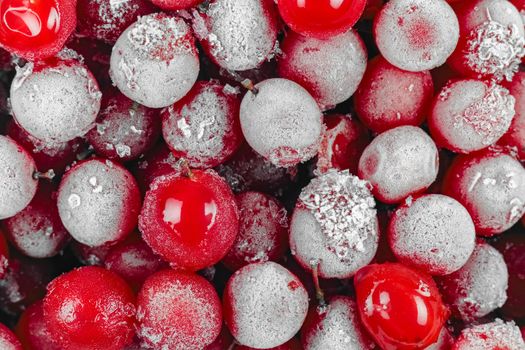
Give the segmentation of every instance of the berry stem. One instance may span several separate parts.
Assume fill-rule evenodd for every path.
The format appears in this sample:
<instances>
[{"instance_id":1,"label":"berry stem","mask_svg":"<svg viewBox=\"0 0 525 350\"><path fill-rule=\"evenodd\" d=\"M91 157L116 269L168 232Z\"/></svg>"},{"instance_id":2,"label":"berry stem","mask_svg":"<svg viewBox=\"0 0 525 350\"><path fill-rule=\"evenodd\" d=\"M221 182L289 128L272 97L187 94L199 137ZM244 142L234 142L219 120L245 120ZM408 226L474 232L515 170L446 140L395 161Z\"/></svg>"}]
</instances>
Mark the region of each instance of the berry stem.
<instances>
[{"instance_id":1,"label":"berry stem","mask_svg":"<svg viewBox=\"0 0 525 350\"><path fill-rule=\"evenodd\" d=\"M327 305L325 298L324 292L322 290L320 286L319 277L319 261L316 261L311 263L313 281L314 283L316 293L316 297L318 301L320 307L323 307Z\"/></svg>"},{"instance_id":2,"label":"berry stem","mask_svg":"<svg viewBox=\"0 0 525 350\"><path fill-rule=\"evenodd\" d=\"M178 162L178 167L181 171L183 175L187 177L191 180L193 180L195 177L189 165L188 161L184 158L180 158Z\"/></svg>"},{"instance_id":3,"label":"berry stem","mask_svg":"<svg viewBox=\"0 0 525 350\"><path fill-rule=\"evenodd\" d=\"M254 85L252 80L249 79L245 79L240 82L242 86L250 91L255 95L257 95L258 94L258 90Z\"/></svg>"},{"instance_id":4,"label":"berry stem","mask_svg":"<svg viewBox=\"0 0 525 350\"><path fill-rule=\"evenodd\" d=\"M40 179L52 180L55 176L56 175L53 169L50 169L43 173L38 171L35 171L33 174L33 178L37 180Z\"/></svg>"}]
</instances>

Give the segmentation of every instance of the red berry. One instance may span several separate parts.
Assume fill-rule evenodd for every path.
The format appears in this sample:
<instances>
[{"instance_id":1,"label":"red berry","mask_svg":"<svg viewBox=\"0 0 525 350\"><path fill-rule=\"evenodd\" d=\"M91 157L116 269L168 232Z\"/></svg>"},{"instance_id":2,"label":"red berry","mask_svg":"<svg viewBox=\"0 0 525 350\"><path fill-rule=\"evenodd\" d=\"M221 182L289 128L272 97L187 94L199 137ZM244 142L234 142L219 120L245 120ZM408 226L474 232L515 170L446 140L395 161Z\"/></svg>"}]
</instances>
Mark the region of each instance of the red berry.
<instances>
[{"instance_id":1,"label":"red berry","mask_svg":"<svg viewBox=\"0 0 525 350\"><path fill-rule=\"evenodd\" d=\"M226 326L223 323L222 329L218 337L210 344L206 347L205 346L204 350L231 350L231 346L235 342L232 336Z\"/></svg>"},{"instance_id":2,"label":"red berry","mask_svg":"<svg viewBox=\"0 0 525 350\"><path fill-rule=\"evenodd\" d=\"M238 231L238 213L233 194L227 184L214 172L210 170L206 171L192 170L188 176L173 174L159 177L152 185L150 189L146 194L139 222L139 227L147 244L158 254L174 266L190 270L198 270L214 264L224 257L233 244Z\"/></svg>"},{"instance_id":3,"label":"red berry","mask_svg":"<svg viewBox=\"0 0 525 350\"><path fill-rule=\"evenodd\" d=\"M153 4L162 9L168 11L174 11L178 10L187 9L196 6L200 3L204 1L202 0L150 0Z\"/></svg>"},{"instance_id":4,"label":"red berry","mask_svg":"<svg viewBox=\"0 0 525 350\"><path fill-rule=\"evenodd\" d=\"M114 244L110 243L99 246L93 247L80 243L76 241L72 241L70 246L72 249L73 253L80 263L84 265L91 266L103 266L105 258Z\"/></svg>"},{"instance_id":5,"label":"red berry","mask_svg":"<svg viewBox=\"0 0 525 350\"><path fill-rule=\"evenodd\" d=\"M63 350L74 350L78 349L91 350L121 350L132 341L133 333L133 324L135 313L135 297L131 289L118 275L99 267L82 267L62 275L51 282L48 287L48 292L44 300L44 319L52 337Z\"/></svg>"},{"instance_id":6,"label":"red berry","mask_svg":"<svg viewBox=\"0 0 525 350\"><path fill-rule=\"evenodd\" d=\"M25 349L52 350L61 350L60 346L53 342L54 338L45 323L43 311L43 301L39 301L25 309L16 326L15 331L22 343Z\"/></svg>"},{"instance_id":7,"label":"red berry","mask_svg":"<svg viewBox=\"0 0 525 350\"><path fill-rule=\"evenodd\" d=\"M448 311L443 304L438 289L430 276L397 263L388 263L380 265L373 264L363 268L357 273L354 279L354 283L356 290L358 308L362 321L378 345L385 350L409 350L422 349L436 342L448 315Z\"/></svg>"},{"instance_id":8,"label":"red berry","mask_svg":"<svg viewBox=\"0 0 525 350\"><path fill-rule=\"evenodd\" d=\"M330 0L279 0L278 3L280 13L285 22L296 32L302 35L325 39L346 32L355 24L362 14L366 4L366 0L340 0L336 1Z\"/></svg>"},{"instance_id":9,"label":"red berry","mask_svg":"<svg viewBox=\"0 0 525 350\"><path fill-rule=\"evenodd\" d=\"M76 1L62 0L4 0L0 5L0 45L9 51L30 60L35 60L52 56L62 49L64 44L76 26L76 14L75 9Z\"/></svg>"},{"instance_id":10,"label":"red berry","mask_svg":"<svg viewBox=\"0 0 525 350\"><path fill-rule=\"evenodd\" d=\"M176 172L180 172L181 164L180 162L173 154L165 144L164 142L160 142L152 149L145 154L136 164L132 170L142 192L145 193L149 188L152 182L158 177Z\"/></svg>"},{"instance_id":11,"label":"red berry","mask_svg":"<svg viewBox=\"0 0 525 350\"><path fill-rule=\"evenodd\" d=\"M19 340L16 336L8 327L3 324L0 323L0 348L3 350L22 350L22 346Z\"/></svg>"},{"instance_id":12,"label":"red berry","mask_svg":"<svg viewBox=\"0 0 525 350\"><path fill-rule=\"evenodd\" d=\"M214 341L220 333L222 322L222 313L220 300L213 286L204 278L194 274L179 272L172 270L164 270L151 275L145 282L137 297L137 334L146 346L156 349L168 349L201 350Z\"/></svg>"},{"instance_id":13,"label":"red berry","mask_svg":"<svg viewBox=\"0 0 525 350\"><path fill-rule=\"evenodd\" d=\"M501 319L497 319L493 322L479 325L475 325L465 328L452 347L451 350L478 350L482 349L499 350L518 350L525 349L525 343L520 331L514 322L505 322Z\"/></svg>"}]
</instances>

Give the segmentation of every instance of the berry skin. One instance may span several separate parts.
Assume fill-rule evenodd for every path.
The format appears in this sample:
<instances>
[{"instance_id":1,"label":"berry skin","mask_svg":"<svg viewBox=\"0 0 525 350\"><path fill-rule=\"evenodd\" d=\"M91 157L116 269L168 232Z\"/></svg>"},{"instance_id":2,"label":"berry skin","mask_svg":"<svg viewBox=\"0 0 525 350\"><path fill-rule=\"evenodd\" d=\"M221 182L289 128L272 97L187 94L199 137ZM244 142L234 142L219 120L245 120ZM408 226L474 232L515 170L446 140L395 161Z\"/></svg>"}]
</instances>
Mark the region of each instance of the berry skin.
<instances>
[{"instance_id":1,"label":"berry skin","mask_svg":"<svg viewBox=\"0 0 525 350\"><path fill-rule=\"evenodd\" d=\"M397 263L371 264L358 271L354 279L354 285L356 289L357 304L361 319L366 328L380 347L385 350L410 350L423 349L436 342L446 320L448 316L448 312L442 301L438 289L430 276L418 271Z\"/></svg>"},{"instance_id":2,"label":"berry skin","mask_svg":"<svg viewBox=\"0 0 525 350\"><path fill-rule=\"evenodd\" d=\"M23 349L19 339L16 336L8 327L3 324L0 323L0 348L3 350L21 350Z\"/></svg>"},{"instance_id":3,"label":"berry skin","mask_svg":"<svg viewBox=\"0 0 525 350\"><path fill-rule=\"evenodd\" d=\"M232 246L237 235L239 222L238 211L233 194L227 184L212 170L205 171L191 170L188 176L175 173L157 178L146 194L139 221L139 227L145 241L154 251L173 266L183 269L195 271L213 265L223 258Z\"/></svg>"},{"instance_id":4,"label":"berry skin","mask_svg":"<svg viewBox=\"0 0 525 350\"><path fill-rule=\"evenodd\" d=\"M61 50L66 41L75 28L76 24L76 14L75 9L76 1L60 0L36 0L32 1L18 0L4 0L0 6L0 45L7 50L29 60L36 60L52 56Z\"/></svg>"},{"instance_id":5,"label":"berry skin","mask_svg":"<svg viewBox=\"0 0 525 350\"><path fill-rule=\"evenodd\" d=\"M93 350L105 349L110 350L120 350L132 342L135 311L135 297L131 289L118 275L99 267L82 267L64 274L52 281L48 287L48 291L43 304L45 322L52 337L63 350L72 350L76 349Z\"/></svg>"},{"instance_id":6,"label":"berry skin","mask_svg":"<svg viewBox=\"0 0 525 350\"><path fill-rule=\"evenodd\" d=\"M137 300L137 335L147 346L156 349L185 350L201 350L214 341L221 331L222 319L221 303L216 291L210 283L202 277L190 273L178 272L170 269L160 271L148 277L138 295Z\"/></svg>"},{"instance_id":7,"label":"berry skin","mask_svg":"<svg viewBox=\"0 0 525 350\"><path fill-rule=\"evenodd\" d=\"M347 32L358 20L361 16L366 5L366 0L343 0L339 1L319 0L307 0L303 1L291 0L279 0L278 5L281 16L288 26L294 31L302 35L309 37L314 37L320 39L328 39L339 34Z\"/></svg>"},{"instance_id":8,"label":"berry skin","mask_svg":"<svg viewBox=\"0 0 525 350\"><path fill-rule=\"evenodd\" d=\"M474 350L487 349L496 350L518 350L525 349L525 343L520 333L520 330L514 322L505 322L501 319L497 319L490 323L475 325L468 327L463 330L451 349L454 350Z\"/></svg>"},{"instance_id":9,"label":"berry skin","mask_svg":"<svg viewBox=\"0 0 525 350\"><path fill-rule=\"evenodd\" d=\"M53 337L45 323L43 311L43 301L38 301L27 308L22 314L16 326L15 331L16 335L20 338L21 342L25 349L52 350L61 350L60 346L53 342Z\"/></svg>"},{"instance_id":10,"label":"berry skin","mask_svg":"<svg viewBox=\"0 0 525 350\"><path fill-rule=\"evenodd\" d=\"M303 348L300 343L296 338L292 338L291 340L279 346L268 349L266 350L303 350ZM257 350L257 349L250 347L241 345L237 345L231 350ZM228 349L219 349L222 350L230 350Z\"/></svg>"},{"instance_id":11,"label":"berry skin","mask_svg":"<svg viewBox=\"0 0 525 350\"><path fill-rule=\"evenodd\" d=\"M169 11L175 11L179 10L186 9L196 6L202 2L204 0L150 0L154 5L164 10Z\"/></svg>"}]
</instances>

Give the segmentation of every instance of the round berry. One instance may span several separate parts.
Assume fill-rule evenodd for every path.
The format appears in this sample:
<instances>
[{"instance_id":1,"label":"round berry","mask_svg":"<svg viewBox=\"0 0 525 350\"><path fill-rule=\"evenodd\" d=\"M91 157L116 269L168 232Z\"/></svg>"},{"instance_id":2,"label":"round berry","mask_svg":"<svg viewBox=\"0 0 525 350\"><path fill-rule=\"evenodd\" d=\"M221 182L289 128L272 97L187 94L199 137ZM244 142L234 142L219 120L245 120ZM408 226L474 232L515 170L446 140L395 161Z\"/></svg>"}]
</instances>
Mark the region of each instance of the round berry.
<instances>
[{"instance_id":1,"label":"round berry","mask_svg":"<svg viewBox=\"0 0 525 350\"><path fill-rule=\"evenodd\" d=\"M401 69L416 72L432 69L444 64L456 47L459 37L459 26L457 17L451 7L443 0L393 0L385 4L374 20L374 34L377 46L385 59L393 65Z\"/></svg>"},{"instance_id":2,"label":"round berry","mask_svg":"<svg viewBox=\"0 0 525 350\"><path fill-rule=\"evenodd\" d=\"M63 46L75 28L76 22L75 1L61 0L34 0L30 1L18 0L4 0L0 6L0 45L7 50L28 60L36 60L52 56L61 50Z\"/></svg>"},{"instance_id":3,"label":"round berry","mask_svg":"<svg viewBox=\"0 0 525 350\"><path fill-rule=\"evenodd\" d=\"M43 311L43 301L39 301L28 307L22 314L16 326L15 331L25 349L52 350L61 350L60 346L53 342L54 337L53 336L45 323Z\"/></svg>"},{"instance_id":4,"label":"round berry","mask_svg":"<svg viewBox=\"0 0 525 350\"><path fill-rule=\"evenodd\" d=\"M186 9L196 6L202 2L204 0L150 0L154 5L164 10L169 11L174 11Z\"/></svg>"},{"instance_id":5,"label":"round berry","mask_svg":"<svg viewBox=\"0 0 525 350\"><path fill-rule=\"evenodd\" d=\"M135 297L131 289L118 275L99 267L82 267L64 274L52 281L48 287L48 291L43 304L45 322L51 336L63 350L83 349L87 350L108 349L120 350L132 341L133 333L133 325L135 313Z\"/></svg>"},{"instance_id":6,"label":"round berry","mask_svg":"<svg viewBox=\"0 0 525 350\"><path fill-rule=\"evenodd\" d=\"M359 177L370 182L372 186L372 192L376 198L385 203L398 203L410 196L426 190L437 178L439 163L438 150L433 140L420 128L411 126L402 126L386 131L378 136L365 148L359 161L358 171Z\"/></svg>"},{"instance_id":7,"label":"round berry","mask_svg":"<svg viewBox=\"0 0 525 350\"><path fill-rule=\"evenodd\" d=\"M312 180L309 185L302 190L292 216L290 230L290 246L294 257L302 267L310 271L316 269L322 278L349 278L359 269L369 263L375 255L378 244L378 224L375 207L375 202L365 181L361 180L347 171L330 171Z\"/></svg>"},{"instance_id":8,"label":"round berry","mask_svg":"<svg viewBox=\"0 0 525 350\"><path fill-rule=\"evenodd\" d=\"M499 140L499 144L506 146L516 153L518 159L525 161L525 72L518 72L511 83L507 84L510 94L515 98L515 106L514 104L515 115L509 129L505 135Z\"/></svg>"},{"instance_id":9,"label":"round berry","mask_svg":"<svg viewBox=\"0 0 525 350\"><path fill-rule=\"evenodd\" d=\"M173 174L159 177L153 183L145 197L139 221L139 227L147 244L158 254L173 266L189 270L198 270L213 265L223 258L232 246L237 235L239 222L238 211L233 194L227 184L212 170L204 171L192 170L187 174Z\"/></svg>"},{"instance_id":10,"label":"round berry","mask_svg":"<svg viewBox=\"0 0 525 350\"><path fill-rule=\"evenodd\" d=\"M51 61L41 61L34 63L29 62L23 68L17 69L17 73L11 85L11 104L14 117L18 124L32 136L47 143L58 143L70 141L77 137L85 135L93 125L100 108L102 94L94 77L84 65L72 59L63 60L57 59Z\"/></svg>"},{"instance_id":11,"label":"round berry","mask_svg":"<svg viewBox=\"0 0 525 350\"><path fill-rule=\"evenodd\" d=\"M225 289L223 302L225 322L234 337L240 344L261 349L271 348L284 344L298 332L305 319L308 309L308 294L299 279L289 271L280 265L273 262L267 262L247 265L236 272L229 280Z\"/></svg>"},{"instance_id":12,"label":"round berry","mask_svg":"<svg viewBox=\"0 0 525 350\"><path fill-rule=\"evenodd\" d=\"M212 82L197 82L189 93L175 104L163 110L161 114L162 120L162 132L166 143L176 157L185 159L191 168L210 168L222 163L232 155L238 148L243 140L239 120L239 111L240 101L235 91L231 91L225 86Z\"/></svg>"},{"instance_id":13,"label":"round berry","mask_svg":"<svg viewBox=\"0 0 525 350\"><path fill-rule=\"evenodd\" d=\"M367 63L367 53L364 43L355 31L351 30L345 33L326 40L305 37L291 32L287 34L281 46L283 54L278 61L279 76L294 81L307 89L316 100L323 110L331 109L336 105L349 99L356 90L364 74Z\"/></svg>"},{"instance_id":14,"label":"round berry","mask_svg":"<svg viewBox=\"0 0 525 350\"><path fill-rule=\"evenodd\" d=\"M23 349L20 341L16 336L8 327L1 323L0 324L0 348L4 350L21 350Z\"/></svg>"},{"instance_id":15,"label":"round berry","mask_svg":"<svg viewBox=\"0 0 525 350\"><path fill-rule=\"evenodd\" d=\"M399 261L412 266L433 275L446 275L458 270L465 264L474 250L476 236L474 224L467 210L457 201L449 197L437 194L432 194L408 200L405 204L397 208L392 217L388 229L388 236L391 249Z\"/></svg>"},{"instance_id":16,"label":"round berry","mask_svg":"<svg viewBox=\"0 0 525 350\"><path fill-rule=\"evenodd\" d=\"M61 181L58 194L58 208L60 217L64 225L74 239L89 246L99 246L109 242L115 242L123 239L135 228L140 207L140 195L137 184L132 176L125 168L108 160L92 159L78 164L68 171Z\"/></svg>"},{"instance_id":17,"label":"round berry","mask_svg":"<svg viewBox=\"0 0 525 350\"><path fill-rule=\"evenodd\" d=\"M373 264L365 267L358 271L354 279L354 283L356 290L358 310L363 323L378 345L384 349L423 349L436 342L448 315L448 311L443 304L438 289L430 276L418 271L397 263Z\"/></svg>"},{"instance_id":18,"label":"round berry","mask_svg":"<svg viewBox=\"0 0 525 350\"><path fill-rule=\"evenodd\" d=\"M9 250L5 236L5 235L1 229L0 231L0 280L4 278L6 275L8 271L9 261Z\"/></svg>"},{"instance_id":19,"label":"round berry","mask_svg":"<svg viewBox=\"0 0 525 350\"><path fill-rule=\"evenodd\" d=\"M38 181L34 176L36 169L35 163L31 155L13 140L8 137L0 135L0 167L3 173L0 177L0 198L3 198L0 202L0 219L5 219L14 216L25 208L30 202L36 193Z\"/></svg>"},{"instance_id":20,"label":"round berry","mask_svg":"<svg viewBox=\"0 0 525 350\"><path fill-rule=\"evenodd\" d=\"M503 232L518 222L525 212L525 170L521 164L511 156L501 153L488 151L475 154L458 156L451 164L444 178L443 193L458 200L469 212L475 224L477 235L489 236Z\"/></svg>"},{"instance_id":21,"label":"round berry","mask_svg":"<svg viewBox=\"0 0 525 350\"><path fill-rule=\"evenodd\" d=\"M208 281L198 275L170 270L162 270L148 277L138 295L137 300L137 335L144 342L146 346L157 349L192 350L201 350L214 341L221 331L222 319L221 303L216 291Z\"/></svg>"},{"instance_id":22,"label":"round berry","mask_svg":"<svg viewBox=\"0 0 525 350\"><path fill-rule=\"evenodd\" d=\"M505 322L501 319L497 319L490 323L475 325L463 329L459 337L453 345L452 350L473 350L486 349L517 350L525 348L525 343L522 337L520 330L514 322Z\"/></svg>"},{"instance_id":23,"label":"round berry","mask_svg":"<svg viewBox=\"0 0 525 350\"><path fill-rule=\"evenodd\" d=\"M515 113L514 108L515 99L508 90L498 85L477 80L455 80L444 87L434 101L428 122L431 133L437 144L455 152L468 153L485 148L494 143L506 133L510 126Z\"/></svg>"},{"instance_id":24,"label":"round berry","mask_svg":"<svg viewBox=\"0 0 525 350\"><path fill-rule=\"evenodd\" d=\"M327 39L346 32L356 23L361 16L365 8L366 4L366 0L340 0L336 1L320 0L308 0L304 1L288 0L279 0L278 5L281 16L288 26L294 31L302 35L322 39Z\"/></svg>"},{"instance_id":25,"label":"round berry","mask_svg":"<svg viewBox=\"0 0 525 350\"><path fill-rule=\"evenodd\" d=\"M162 13L157 13L141 17L124 31L115 44L110 61L110 75L113 82L124 95L146 107L159 108L168 106L179 100L186 95L196 81L199 71L199 61L191 30L182 18L172 16Z\"/></svg>"},{"instance_id":26,"label":"round berry","mask_svg":"<svg viewBox=\"0 0 525 350\"><path fill-rule=\"evenodd\" d=\"M432 78L429 71L411 72L402 70L392 65L380 55L370 61L365 74L353 98L357 115L367 128L379 133L399 126L408 125L418 126L423 122L430 106L434 92Z\"/></svg>"},{"instance_id":27,"label":"round berry","mask_svg":"<svg viewBox=\"0 0 525 350\"><path fill-rule=\"evenodd\" d=\"M276 165L285 167L292 166L310 159L316 155L322 135L323 128L322 121L322 114L317 104L310 94L298 84L286 79L275 78L266 80L256 85L252 91L248 91L242 100L240 112L240 118L242 130L247 142L253 149Z\"/></svg>"},{"instance_id":28,"label":"round berry","mask_svg":"<svg viewBox=\"0 0 525 350\"><path fill-rule=\"evenodd\" d=\"M278 31L275 4L270 0L215 0L210 2L206 12L193 11L193 28L196 36L201 43L207 55L218 65L226 70L237 71L249 70L260 66L271 54L276 44Z\"/></svg>"}]
</instances>

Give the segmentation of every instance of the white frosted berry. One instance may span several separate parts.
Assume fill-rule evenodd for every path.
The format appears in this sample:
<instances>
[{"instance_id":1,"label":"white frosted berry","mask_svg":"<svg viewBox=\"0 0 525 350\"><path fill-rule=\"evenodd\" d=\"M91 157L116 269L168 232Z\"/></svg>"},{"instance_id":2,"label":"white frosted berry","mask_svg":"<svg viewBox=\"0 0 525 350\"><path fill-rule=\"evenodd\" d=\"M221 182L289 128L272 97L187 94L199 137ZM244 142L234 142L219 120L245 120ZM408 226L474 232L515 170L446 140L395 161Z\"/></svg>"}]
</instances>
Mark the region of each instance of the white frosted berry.
<instances>
[{"instance_id":1,"label":"white frosted berry","mask_svg":"<svg viewBox=\"0 0 525 350\"><path fill-rule=\"evenodd\" d=\"M152 108L158 108L165 107L179 100L191 89L197 78L199 71L199 62L191 30L182 18L171 16L162 13L158 13L141 17L120 36L113 48L110 63L110 75L114 83L124 95L145 106Z\"/></svg>"},{"instance_id":2,"label":"white frosted berry","mask_svg":"<svg viewBox=\"0 0 525 350\"><path fill-rule=\"evenodd\" d=\"M56 59L51 63L42 62L28 63L22 68L17 68L17 72L11 86L11 104L13 114L18 124L32 136L47 143L57 143L66 142L80 136L84 136L93 125L100 108L102 94L94 77L84 65L72 59L60 60Z\"/></svg>"},{"instance_id":3,"label":"white frosted berry","mask_svg":"<svg viewBox=\"0 0 525 350\"><path fill-rule=\"evenodd\" d=\"M368 264L375 255L378 244L378 224L374 199L368 188L367 183L346 171L330 171L312 180L309 185L303 188L292 217L290 229L290 245L295 258L303 267L309 270L317 268L320 276L326 278L349 278L360 268Z\"/></svg>"},{"instance_id":4,"label":"white frosted berry","mask_svg":"<svg viewBox=\"0 0 525 350\"><path fill-rule=\"evenodd\" d=\"M8 137L0 135L0 219L5 219L14 216L25 208L30 202L36 193L38 182L33 176L36 170L34 161L30 154L26 151L12 139Z\"/></svg>"},{"instance_id":5,"label":"white frosted berry","mask_svg":"<svg viewBox=\"0 0 525 350\"><path fill-rule=\"evenodd\" d=\"M322 114L316 102L310 94L298 84L286 79L274 78L258 83L253 90L247 92L241 103L240 116L242 130L248 144L257 152L278 166L292 166L310 159L316 155L322 135L323 128L322 119Z\"/></svg>"},{"instance_id":6,"label":"white frosted berry","mask_svg":"<svg viewBox=\"0 0 525 350\"><path fill-rule=\"evenodd\" d=\"M453 347L454 350L490 350L495 349L521 350L525 349L525 343L519 328L513 321L509 322L505 322L499 318L494 321L489 323L471 326L464 329L463 330Z\"/></svg>"},{"instance_id":7,"label":"white frosted berry","mask_svg":"<svg viewBox=\"0 0 525 350\"><path fill-rule=\"evenodd\" d=\"M459 37L459 25L457 17L451 7L443 0L392 0L387 3L376 16L374 24L374 32L377 45L381 53L387 61L401 69L414 72L432 69L442 65L453 52L456 47Z\"/></svg>"}]
</instances>

